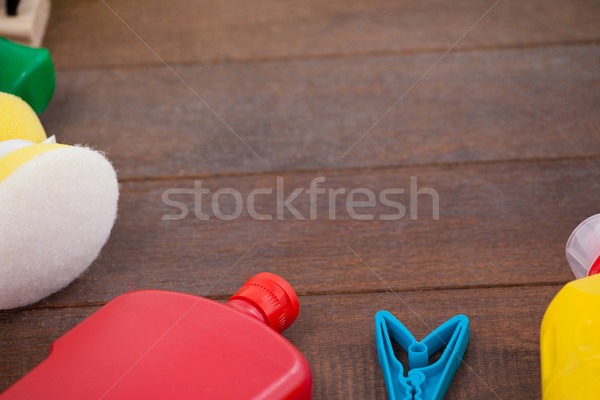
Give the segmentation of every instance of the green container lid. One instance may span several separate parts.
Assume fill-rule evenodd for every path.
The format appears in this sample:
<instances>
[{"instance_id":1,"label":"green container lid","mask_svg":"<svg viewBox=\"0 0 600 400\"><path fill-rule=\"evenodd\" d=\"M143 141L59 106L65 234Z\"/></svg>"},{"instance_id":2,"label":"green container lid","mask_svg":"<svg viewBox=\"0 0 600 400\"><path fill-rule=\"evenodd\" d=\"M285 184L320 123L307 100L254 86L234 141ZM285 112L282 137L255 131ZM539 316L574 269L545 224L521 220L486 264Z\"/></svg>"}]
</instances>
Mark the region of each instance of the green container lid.
<instances>
[{"instance_id":1,"label":"green container lid","mask_svg":"<svg viewBox=\"0 0 600 400\"><path fill-rule=\"evenodd\" d=\"M54 67L48 50L44 48L36 48L20 45L0 37L0 91L17 95L27 102L38 114L45 110L53 94L55 86L55 78Z\"/></svg>"}]
</instances>

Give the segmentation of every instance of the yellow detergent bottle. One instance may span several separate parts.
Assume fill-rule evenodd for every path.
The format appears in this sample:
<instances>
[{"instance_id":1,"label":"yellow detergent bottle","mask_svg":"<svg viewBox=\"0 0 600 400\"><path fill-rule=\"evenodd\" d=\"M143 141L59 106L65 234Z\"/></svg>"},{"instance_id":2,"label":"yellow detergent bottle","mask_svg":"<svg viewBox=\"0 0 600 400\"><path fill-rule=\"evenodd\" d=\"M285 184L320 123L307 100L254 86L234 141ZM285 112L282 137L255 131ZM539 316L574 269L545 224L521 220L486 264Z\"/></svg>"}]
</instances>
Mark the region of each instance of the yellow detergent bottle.
<instances>
[{"instance_id":1,"label":"yellow detergent bottle","mask_svg":"<svg viewBox=\"0 0 600 400\"><path fill-rule=\"evenodd\" d=\"M565 285L553 299L543 318L540 341L541 352L542 393L544 400L589 400L600 400L600 274L596 274L600 261L600 214L587 219L577 227L569 239L566 250L569 263L578 279Z\"/></svg>"}]
</instances>

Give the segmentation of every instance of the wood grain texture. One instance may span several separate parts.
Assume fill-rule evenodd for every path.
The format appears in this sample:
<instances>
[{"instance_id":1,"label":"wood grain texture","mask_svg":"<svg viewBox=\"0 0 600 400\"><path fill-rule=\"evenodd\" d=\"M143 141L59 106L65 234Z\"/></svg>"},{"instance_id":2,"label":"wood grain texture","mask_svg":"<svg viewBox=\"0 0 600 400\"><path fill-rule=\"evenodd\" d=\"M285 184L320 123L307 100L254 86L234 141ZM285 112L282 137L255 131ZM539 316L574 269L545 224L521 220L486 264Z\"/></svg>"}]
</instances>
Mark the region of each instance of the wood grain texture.
<instances>
[{"instance_id":1,"label":"wood grain texture","mask_svg":"<svg viewBox=\"0 0 600 400\"><path fill-rule=\"evenodd\" d=\"M47 130L65 143L85 143L106 151L115 164L121 179L167 176L371 166L600 155L600 141L597 134L600 121L600 46L577 46L538 49L474 52L451 55L441 63L346 156L341 157L381 115L392 104L435 62L439 54L293 62L245 63L180 67L176 70L261 158L257 157L204 107L178 80L162 67L60 72L55 96L41 120Z\"/></svg>"},{"instance_id":2,"label":"wood grain texture","mask_svg":"<svg viewBox=\"0 0 600 400\"><path fill-rule=\"evenodd\" d=\"M311 366L314 382L314 399L385 399L385 387L377 360L374 332L374 314L384 308L393 314L420 340L433 329L460 312L469 317L471 337L464 359L451 385L446 399L497 399L492 390L503 399L540 398L539 329L543 312L561 286L534 287L424 291L399 293L400 298L390 293L319 296L301 296L301 315L285 335L306 357ZM0 312L0 354L4 367L0 379L0 391L7 387L45 358L51 343L98 308L96 307L77 307L64 309L22 310L15 312Z\"/></svg>"},{"instance_id":3,"label":"wood grain texture","mask_svg":"<svg viewBox=\"0 0 600 400\"><path fill-rule=\"evenodd\" d=\"M51 21L45 42L59 68L151 64L160 63L113 14L112 10L168 63L185 63L203 61L238 60L299 57L299 58L394 52L445 51L458 39L495 3L491 0L462 0L451 2L440 0L391 2L380 0L367 2L334 0L325 3L315 0L302 2L265 0L248 3L237 0L213 0L200 2L192 0L165 1L153 0L106 1L111 10L98 1L58 0L53 2ZM561 1L533 1L503 0L471 31L457 48L512 46L592 40L600 40L600 27L597 22L600 5L591 0Z\"/></svg>"},{"instance_id":4,"label":"wood grain texture","mask_svg":"<svg viewBox=\"0 0 600 400\"><path fill-rule=\"evenodd\" d=\"M106 152L120 173L121 189L119 217L109 241L88 272L61 291L27 308L0 312L0 391L45 359L51 343L113 297L135 289L165 289L226 299L251 275L264 270L282 275L301 295L302 315L286 335L306 356L313 370L315 399L385 399L385 389L376 356L373 315L384 308L396 315L419 339L455 314L464 313L471 319L471 340L463 364L450 387L447 399L540 398L538 330L545 309L562 284L572 279L564 255L565 241L577 223L598 212L600 156L600 30L598 1L501 0L439 64L440 57L495 3L491 0L423 1L255 1L251 4L230 0L124 1L54 0L46 42L58 70L55 96L41 119L47 131L65 144L84 143ZM328 195L319 198L315 220L298 221L287 211L282 220L262 221L251 218L246 207L236 221L216 220L206 199L202 205L211 218L205 222L191 215L179 221L165 221L162 216L178 212L162 202L163 191L175 188L192 189L196 179L213 193L220 188L235 188L245 200L254 188L276 189L278 176L284 180L286 198L294 188L308 188L313 178L325 177L324 189L368 188L377 193L389 188L403 188L407 192L392 197L410 208L410 178L418 177L418 188L434 188L440 196L440 219L432 219L432 200L425 194L418 199L418 220L379 221L379 217L396 211L378 201L372 209L375 221L357 221L345 212L345 194L335 200L335 220L328 219ZM277 214L276 194L259 196L255 209L262 214ZM344 157L345 153L407 89L411 92ZM293 203L300 213L309 218L308 195L303 194ZM225 215L236 211L230 195L219 202ZM173 196L191 210L195 204L191 195ZM156 54L172 67L189 89L157 59ZM432 65L436 65L416 87L411 87ZM155 55L128 30L138 33Z\"/></svg>"},{"instance_id":5,"label":"wood grain texture","mask_svg":"<svg viewBox=\"0 0 600 400\"><path fill-rule=\"evenodd\" d=\"M387 188L405 188L406 194L390 196L410 209L410 176L418 177L418 189L433 188L440 194L440 220L433 220L431 196L419 195L416 221L408 215L397 221L380 221L380 216L397 212L377 200L374 209L357 209L357 213L373 213L375 221L358 221L350 218L346 210L346 196L337 197L335 220L329 220L328 193L319 196L316 219L310 221L309 196L303 193L292 203L307 220L297 220L286 210L282 220L277 219L276 193L277 175L203 179L200 184L214 193L221 188L234 188L246 200L250 191L259 188L272 188L273 194L256 197L256 212L273 215L273 221L262 221L251 218L245 205L242 215L234 221L218 220L212 212L211 195L205 196L201 208L211 219L199 221L194 215L194 195L173 195L170 199L184 202L191 214L179 221L163 221L163 215L179 214L179 210L162 203L163 192L169 188L193 189L193 180L177 180L123 183L118 221L108 243L88 272L65 289L34 306L39 307L105 302L117 295L135 289L155 288L201 294L222 277L218 287L211 290L211 295L223 297L230 295L253 274L266 270L282 275L301 293L361 292L386 289L359 257L396 290L427 288L468 287L566 282L572 278L564 254L564 246L571 231L582 220L596 212L600 189L596 178L600 160L493 164L330 172L323 174L282 174L285 198L296 188L308 188L313 177L325 176L327 189L366 187L377 193ZM228 215L236 211L232 195L219 198L221 212Z\"/></svg>"}]
</instances>

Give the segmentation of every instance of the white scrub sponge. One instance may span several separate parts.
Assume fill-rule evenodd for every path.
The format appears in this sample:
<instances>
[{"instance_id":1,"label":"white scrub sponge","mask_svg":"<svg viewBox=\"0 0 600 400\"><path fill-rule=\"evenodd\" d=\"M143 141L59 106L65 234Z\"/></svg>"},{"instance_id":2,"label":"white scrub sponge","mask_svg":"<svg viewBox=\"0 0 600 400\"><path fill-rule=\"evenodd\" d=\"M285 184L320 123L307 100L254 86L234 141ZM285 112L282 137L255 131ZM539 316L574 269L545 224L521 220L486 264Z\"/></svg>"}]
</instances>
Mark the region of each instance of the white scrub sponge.
<instances>
[{"instance_id":1,"label":"white scrub sponge","mask_svg":"<svg viewBox=\"0 0 600 400\"><path fill-rule=\"evenodd\" d=\"M98 152L82 147L61 146L50 150L41 152L17 167L4 178L0 178L0 309L15 308L33 303L63 288L84 272L97 256L107 240L116 218L118 197L118 185L115 171L109 161Z\"/></svg>"}]
</instances>

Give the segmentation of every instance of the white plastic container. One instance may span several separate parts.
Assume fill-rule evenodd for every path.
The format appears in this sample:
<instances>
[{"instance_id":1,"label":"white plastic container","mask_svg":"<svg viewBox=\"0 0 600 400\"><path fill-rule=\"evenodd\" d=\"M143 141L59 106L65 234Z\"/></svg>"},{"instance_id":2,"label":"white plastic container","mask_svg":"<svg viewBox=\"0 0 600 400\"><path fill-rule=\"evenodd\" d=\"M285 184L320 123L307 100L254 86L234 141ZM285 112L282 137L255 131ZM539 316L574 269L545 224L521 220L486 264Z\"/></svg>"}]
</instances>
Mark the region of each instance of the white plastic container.
<instances>
[{"instance_id":1,"label":"white plastic container","mask_svg":"<svg viewBox=\"0 0 600 400\"><path fill-rule=\"evenodd\" d=\"M573 272L577 279L596 274L600 272L600 213L590 217L577 226L570 236L566 246L566 256L569 264Z\"/></svg>"}]
</instances>

